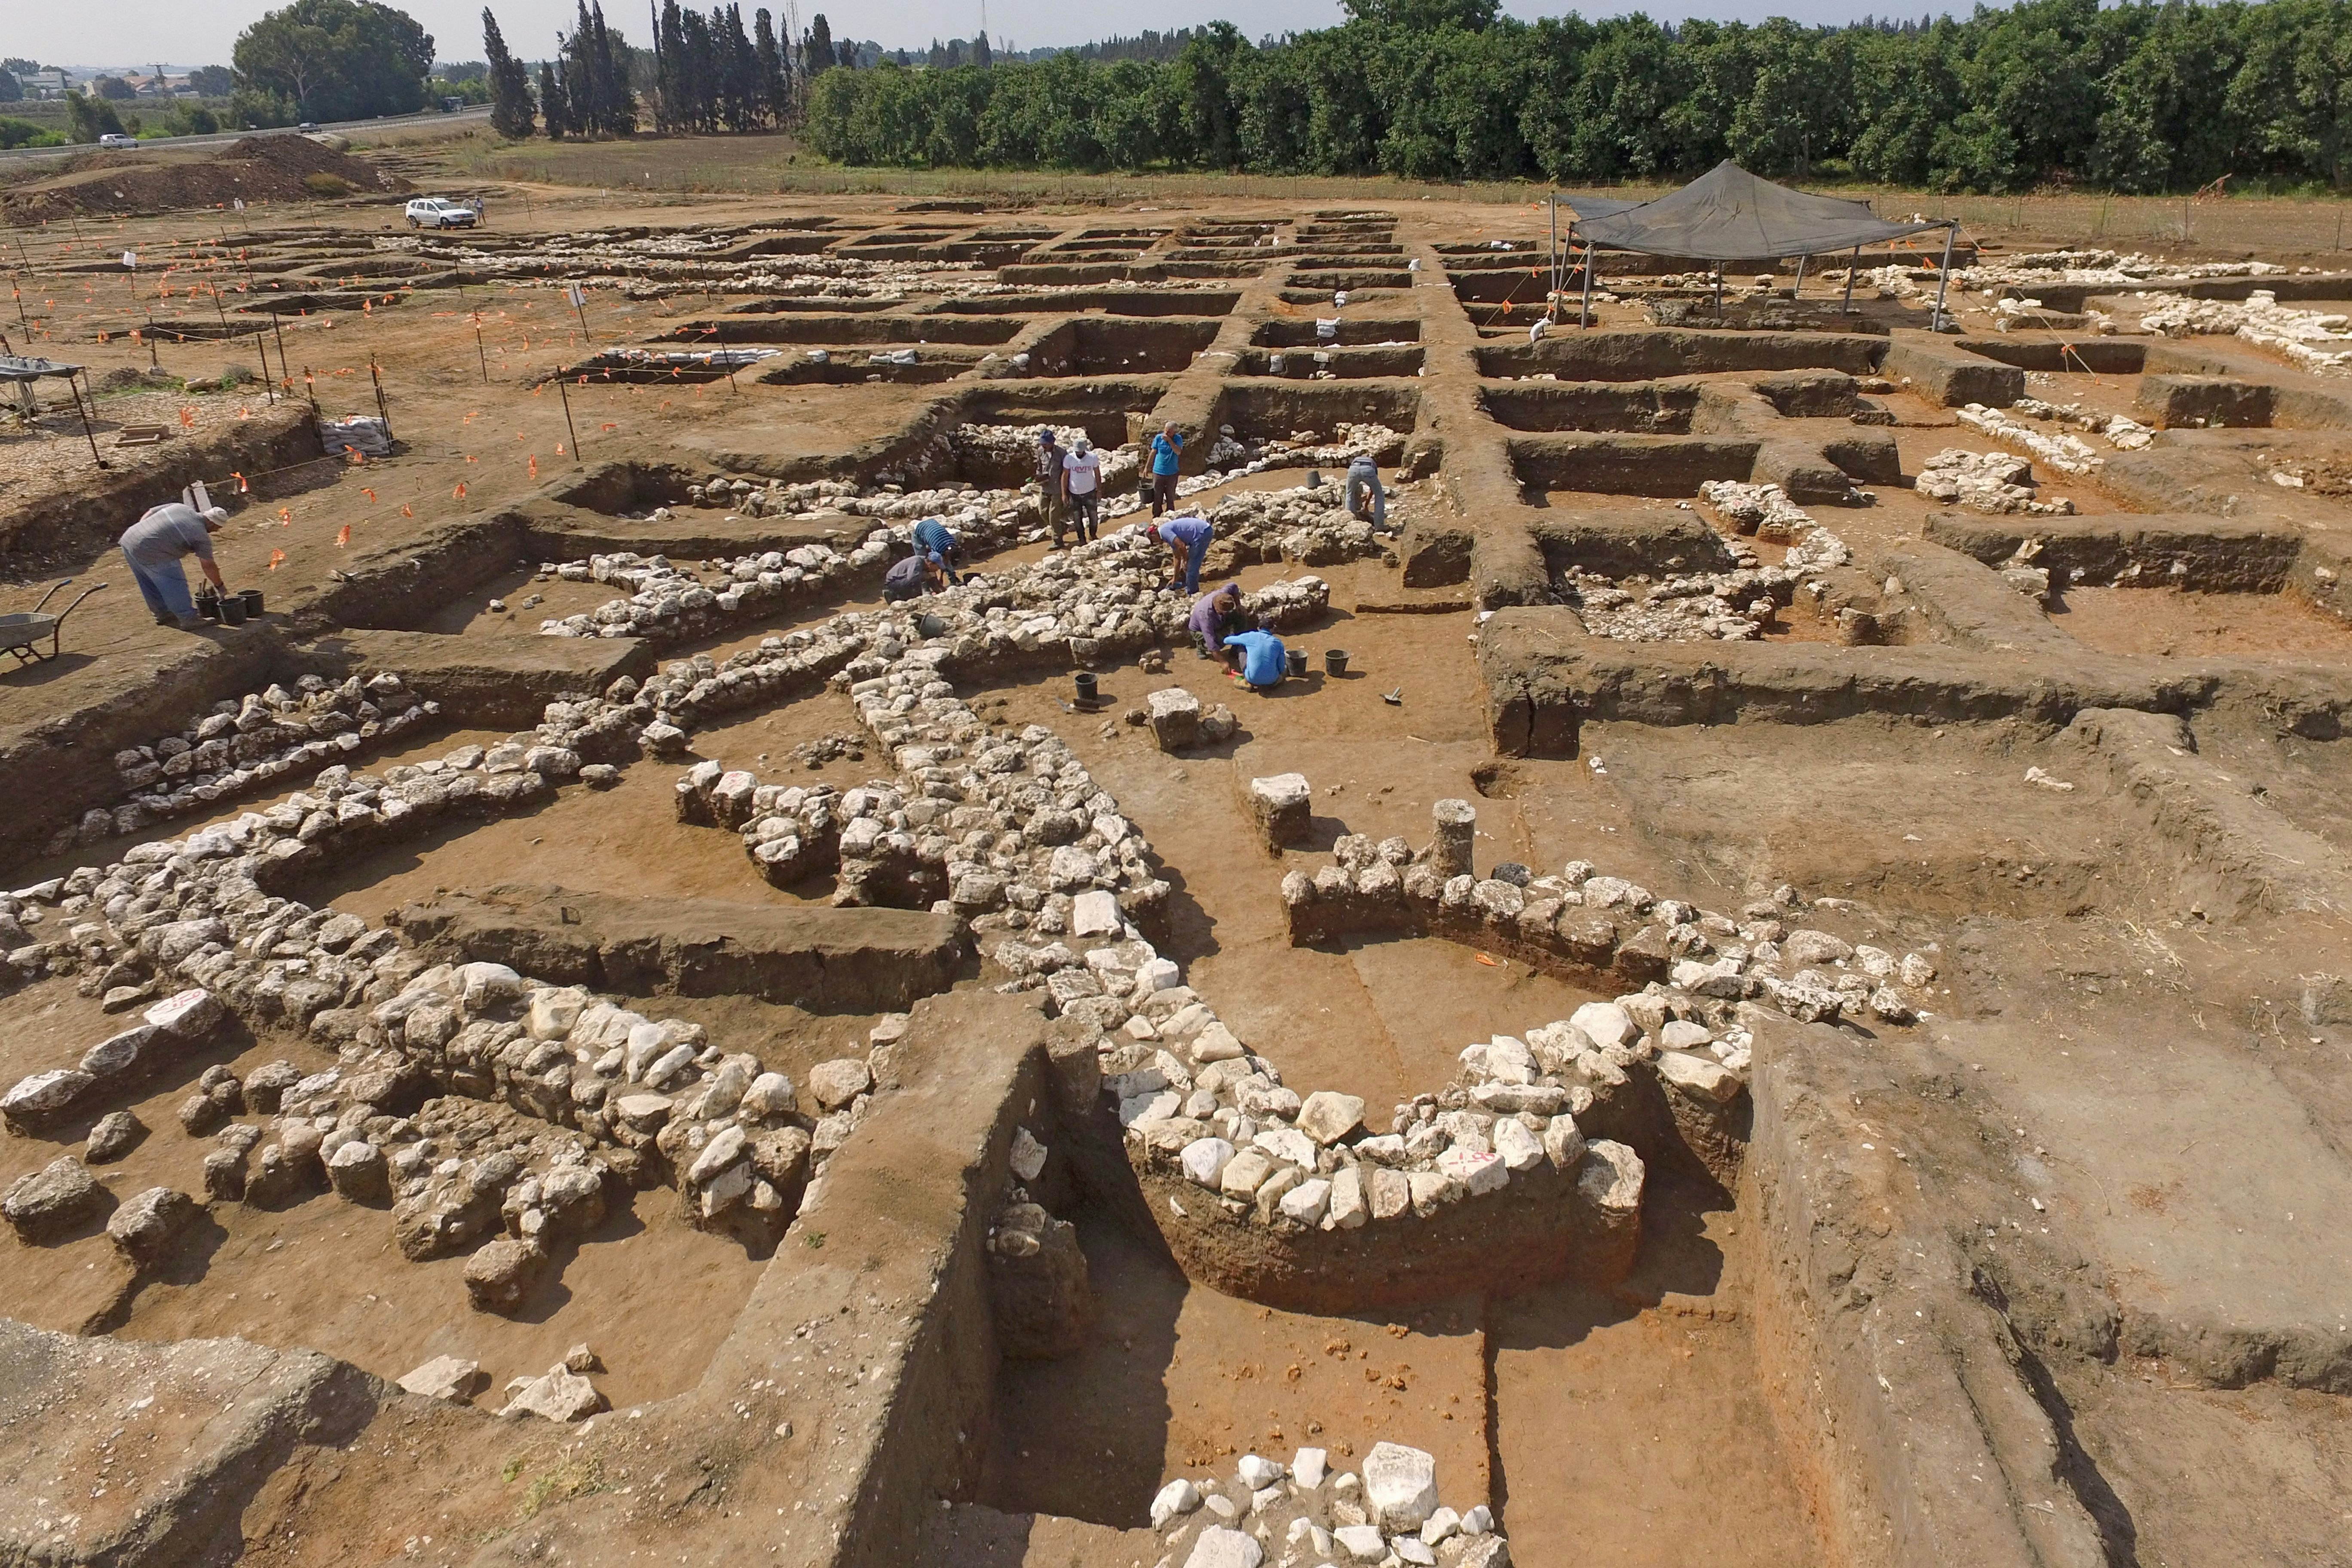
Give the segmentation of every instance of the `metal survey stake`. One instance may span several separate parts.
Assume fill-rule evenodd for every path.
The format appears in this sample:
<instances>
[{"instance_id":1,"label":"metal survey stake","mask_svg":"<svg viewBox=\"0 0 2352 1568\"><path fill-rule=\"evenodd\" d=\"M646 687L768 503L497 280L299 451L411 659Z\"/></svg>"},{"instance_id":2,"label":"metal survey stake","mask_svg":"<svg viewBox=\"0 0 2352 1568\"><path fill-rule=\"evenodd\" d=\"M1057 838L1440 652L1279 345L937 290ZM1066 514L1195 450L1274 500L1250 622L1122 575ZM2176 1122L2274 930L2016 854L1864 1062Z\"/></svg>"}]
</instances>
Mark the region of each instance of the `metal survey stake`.
<instances>
[{"instance_id":1,"label":"metal survey stake","mask_svg":"<svg viewBox=\"0 0 2352 1568\"><path fill-rule=\"evenodd\" d=\"M568 399L568 390L564 380L560 375L557 379L560 398L563 407L572 445L572 454L577 466L581 461L580 446Z\"/></svg>"},{"instance_id":2,"label":"metal survey stake","mask_svg":"<svg viewBox=\"0 0 2352 1568\"><path fill-rule=\"evenodd\" d=\"M487 384L490 379L488 374L486 351L484 347L479 316L478 311L474 316L473 326L477 340L478 353L483 382Z\"/></svg>"},{"instance_id":3,"label":"metal survey stake","mask_svg":"<svg viewBox=\"0 0 2352 1568\"><path fill-rule=\"evenodd\" d=\"M393 433L389 419L388 405L376 363L371 355L369 366L380 418L383 424L385 439L389 442L392 438Z\"/></svg>"}]
</instances>

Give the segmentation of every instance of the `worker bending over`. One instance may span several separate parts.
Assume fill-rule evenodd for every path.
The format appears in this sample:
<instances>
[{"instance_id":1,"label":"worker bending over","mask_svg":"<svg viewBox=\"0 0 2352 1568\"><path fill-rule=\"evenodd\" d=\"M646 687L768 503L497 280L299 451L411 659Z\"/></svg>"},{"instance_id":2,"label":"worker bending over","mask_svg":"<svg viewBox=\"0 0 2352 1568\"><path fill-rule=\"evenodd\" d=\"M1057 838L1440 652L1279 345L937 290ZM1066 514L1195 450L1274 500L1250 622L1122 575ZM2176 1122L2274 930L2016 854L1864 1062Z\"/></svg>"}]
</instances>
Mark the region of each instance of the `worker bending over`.
<instances>
[{"instance_id":1,"label":"worker bending over","mask_svg":"<svg viewBox=\"0 0 2352 1568\"><path fill-rule=\"evenodd\" d=\"M226 584L214 558L210 537L226 524L227 514L224 508L212 507L200 513L184 503L174 501L151 508L121 537L121 548L156 625L200 630L206 623L195 611L181 561L193 554L215 590L226 595Z\"/></svg>"},{"instance_id":2,"label":"worker bending over","mask_svg":"<svg viewBox=\"0 0 2352 1568\"><path fill-rule=\"evenodd\" d=\"M1374 459L1368 454L1355 457L1346 473L1345 500L1349 513L1359 519L1369 517L1376 530L1386 530L1385 494Z\"/></svg>"},{"instance_id":3,"label":"worker bending over","mask_svg":"<svg viewBox=\"0 0 2352 1568\"><path fill-rule=\"evenodd\" d=\"M960 541L940 518L922 519L912 530L912 539L916 553L926 555L940 566L948 583L960 584L963 580L956 569L963 558Z\"/></svg>"},{"instance_id":4,"label":"worker bending over","mask_svg":"<svg viewBox=\"0 0 2352 1568\"><path fill-rule=\"evenodd\" d=\"M1198 592L1200 575L1205 554L1213 535L1213 526L1207 519L1192 514L1181 514L1156 521L1147 527L1148 536L1156 542L1165 543L1171 551L1171 571L1174 584L1188 594Z\"/></svg>"}]
</instances>

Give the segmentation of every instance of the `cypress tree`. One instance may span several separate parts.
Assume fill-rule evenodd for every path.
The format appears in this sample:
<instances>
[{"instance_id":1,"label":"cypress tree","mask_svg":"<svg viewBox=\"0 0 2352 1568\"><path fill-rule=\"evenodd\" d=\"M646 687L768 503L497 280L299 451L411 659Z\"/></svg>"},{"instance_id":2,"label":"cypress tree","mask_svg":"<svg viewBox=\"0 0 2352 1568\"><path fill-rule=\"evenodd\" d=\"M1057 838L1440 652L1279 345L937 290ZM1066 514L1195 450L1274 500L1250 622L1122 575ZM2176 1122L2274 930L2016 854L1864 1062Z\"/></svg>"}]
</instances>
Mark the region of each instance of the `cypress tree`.
<instances>
[{"instance_id":1,"label":"cypress tree","mask_svg":"<svg viewBox=\"0 0 2352 1568\"><path fill-rule=\"evenodd\" d=\"M494 131L502 137L520 140L532 135L535 128L530 81L526 68L511 56L493 13L486 6L482 14L488 79L492 95L491 121Z\"/></svg>"},{"instance_id":2,"label":"cypress tree","mask_svg":"<svg viewBox=\"0 0 2352 1568\"><path fill-rule=\"evenodd\" d=\"M557 62L544 59L540 66L538 84L541 113L550 138L560 140L573 128L568 100Z\"/></svg>"},{"instance_id":3,"label":"cypress tree","mask_svg":"<svg viewBox=\"0 0 2352 1568\"><path fill-rule=\"evenodd\" d=\"M825 14L818 13L814 16L803 43L804 71L810 76L820 74L837 63L829 25Z\"/></svg>"},{"instance_id":4,"label":"cypress tree","mask_svg":"<svg viewBox=\"0 0 2352 1568\"><path fill-rule=\"evenodd\" d=\"M754 43L760 101L765 121L771 126L781 127L788 121L790 108L790 87L772 15L766 7L760 7L754 14Z\"/></svg>"}]
</instances>

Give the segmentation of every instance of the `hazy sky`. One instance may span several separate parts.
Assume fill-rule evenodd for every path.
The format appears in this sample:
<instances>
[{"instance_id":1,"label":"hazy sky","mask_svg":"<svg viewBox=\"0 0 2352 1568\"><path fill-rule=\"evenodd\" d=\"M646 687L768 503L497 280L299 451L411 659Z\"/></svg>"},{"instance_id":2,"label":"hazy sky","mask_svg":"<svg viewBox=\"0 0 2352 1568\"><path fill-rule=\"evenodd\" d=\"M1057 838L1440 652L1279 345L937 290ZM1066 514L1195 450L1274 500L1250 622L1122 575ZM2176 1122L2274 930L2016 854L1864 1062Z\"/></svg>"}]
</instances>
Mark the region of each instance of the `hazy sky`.
<instances>
[{"instance_id":1,"label":"hazy sky","mask_svg":"<svg viewBox=\"0 0 2352 1568\"><path fill-rule=\"evenodd\" d=\"M0 55L37 58L45 63L126 66L160 60L176 67L226 62L237 32L273 6L268 0L109 0L91 7L11 0L0 20ZM1100 0L1078 12L1046 0L995 0L985 8L989 36L1028 47L1233 17L1250 37L1329 25L1342 15L1335 0L1255 0L1244 6L1223 0ZM980 31L982 8L977 0L893 0L887 6L833 0L801 0L802 23L825 5L834 31L903 47ZM1583 7L1590 16L1642 9L1661 19L1699 16L1727 19L1783 14L1806 22L1844 22L1864 15L1969 9L1957 4L1870 5L1867 0L1772 0L1761 5L1717 0L1660 0L1655 5L1606 4ZM495 0L492 7L512 48L530 58L551 50L556 31L574 15L573 0ZM480 0L409 0L404 7L435 37L439 58L478 58ZM645 45L650 33L643 0L607 0L606 15L633 44ZM1506 0L1507 10L1525 17L1563 13L1569 6ZM744 0L746 17L759 2L781 13L781 0Z\"/></svg>"}]
</instances>

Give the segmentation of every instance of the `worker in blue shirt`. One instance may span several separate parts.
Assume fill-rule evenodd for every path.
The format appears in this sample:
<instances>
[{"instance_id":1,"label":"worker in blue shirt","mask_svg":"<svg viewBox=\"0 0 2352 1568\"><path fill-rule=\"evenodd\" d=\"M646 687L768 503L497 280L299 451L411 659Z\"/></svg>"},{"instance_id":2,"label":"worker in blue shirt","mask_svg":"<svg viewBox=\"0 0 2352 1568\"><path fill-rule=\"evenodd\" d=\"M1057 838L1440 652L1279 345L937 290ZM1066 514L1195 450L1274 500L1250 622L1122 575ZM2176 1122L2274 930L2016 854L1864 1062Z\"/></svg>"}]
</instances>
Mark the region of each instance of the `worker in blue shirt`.
<instances>
[{"instance_id":1,"label":"worker in blue shirt","mask_svg":"<svg viewBox=\"0 0 2352 1568\"><path fill-rule=\"evenodd\" d=\"M1283 643L1272 634L1258 629L1228 636L1223 642L1229 661L1237 661L1241 679L1255 690L1266 691L1280 684L1287 670L1286 651Z\"/></svg>"},{"instance_id":2,"label":"worker in blue shirt","mask_svg":"<svg viewBox=\"0 0 2352 1568\"><path fill-rule=\"evenodd\" d=\"M1174 425L1170 422L1151 442L1152 514L1155 519L1176 509L1177 487L1183 438Z\"/></svg>"},{"instance_id":3,"label":"worker in blue shirt","mask_svg":"<svg viewBox=\"0 0 2352 1568\"><path fill-rule=\"evenodd\" d=\"M1194 514L1183 514L1149 524L1146 534L1154 542L1165 543L1171 551L1171 570L1176 584L1186 594L1197 594L1204 557L1213 534L1213 525L1206 519Z\"/></svg>"},{"instance_id":4,"label":"worker in blue shirt","mask_svg":"<svg viewBox=\"0 0 2352 1568\"><path fill-rule=\"evenodd\" d=\"M940 518L926 518L916 524L911 531L916 552L928 555L940 565L948 584L961 584L963 580L955 568L963 558L960 542Z\"/></svg>"}]
</instances>

